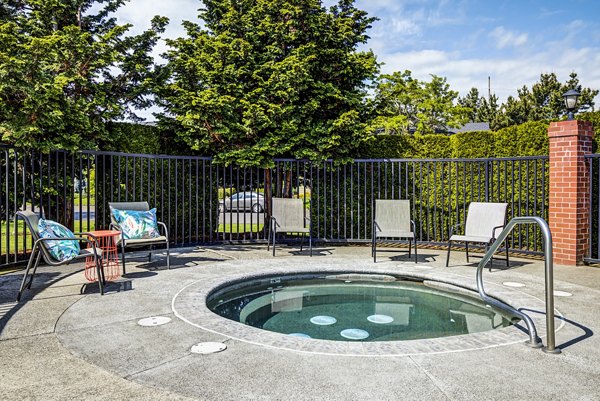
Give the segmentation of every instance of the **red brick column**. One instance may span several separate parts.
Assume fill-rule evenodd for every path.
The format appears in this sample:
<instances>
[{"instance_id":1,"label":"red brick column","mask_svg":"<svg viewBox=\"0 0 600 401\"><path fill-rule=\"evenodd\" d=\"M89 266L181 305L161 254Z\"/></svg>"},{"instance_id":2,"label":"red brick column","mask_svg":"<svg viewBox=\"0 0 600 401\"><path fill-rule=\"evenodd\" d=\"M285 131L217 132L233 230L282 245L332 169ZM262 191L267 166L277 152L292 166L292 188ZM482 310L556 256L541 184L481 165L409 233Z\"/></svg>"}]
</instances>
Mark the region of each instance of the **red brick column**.
<instances>
[{"instance_id":1,"label":"red brick column","mask_svg":"<svg viewBox=\"0 0 600 401\"><path fill-rule=\"evenodd\" d=\"M589 224L590 196L589 172L583 155L591 153L591 142L593 131L593 125L587 121L570 121L552 122L548 130L549 140L549 172L550 176L549 203L549 225L552 233L554 262L558 264L571 265L582 264L589 248L590 228Z\"/></svg>"}]
</instances>

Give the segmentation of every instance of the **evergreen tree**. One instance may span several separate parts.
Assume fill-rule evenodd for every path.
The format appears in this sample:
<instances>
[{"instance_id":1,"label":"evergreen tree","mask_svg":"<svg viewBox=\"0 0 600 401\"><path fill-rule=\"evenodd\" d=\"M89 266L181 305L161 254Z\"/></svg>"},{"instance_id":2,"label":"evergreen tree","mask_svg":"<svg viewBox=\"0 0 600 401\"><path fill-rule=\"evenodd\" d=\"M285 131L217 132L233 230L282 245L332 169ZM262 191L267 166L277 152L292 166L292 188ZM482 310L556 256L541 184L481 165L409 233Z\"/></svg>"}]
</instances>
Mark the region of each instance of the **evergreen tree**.
<instances>
[{"instance_id":1,"label":"evergreen tree","mask_svg":"<svg viewBox=\"0 0 600 401\"><path fill-rule=\"evenodd\" d=\"M150 106L154 64L150 52L167 22L166 18L154 17L151 29L137 36L126 36L130 25L119 25L109 16L127 0L8 0L0 3L0 133L4 142L45 150L93 148L100 142L110 140L105 126L108 121L126 118L137 119L133 110Z\"/></svg>"},{"instance_id":2,"label":"evergreen tree","mask_svg":"<svg viewBox=\"0 0 600 401\"><path fill-rule=\"evenodd\" d=\"M245 165L270 166L273 157L282 156L320 160L327 158L350 158L352 149L365 138L366 98L367 83L375 77L378 67L373 52L359 52L356 47L368 39L366 32L374 20L353 6L353 0L341 0L329 9L324 8L319 0L206 0L200 14L203 25L185 21L187 37L167 41L171 48L166 55L171 78L158 93L167 112L162 118L164 123L176 126L178 133L193 150L214 155L217 161Z\"/></svg>"}]
</instances>

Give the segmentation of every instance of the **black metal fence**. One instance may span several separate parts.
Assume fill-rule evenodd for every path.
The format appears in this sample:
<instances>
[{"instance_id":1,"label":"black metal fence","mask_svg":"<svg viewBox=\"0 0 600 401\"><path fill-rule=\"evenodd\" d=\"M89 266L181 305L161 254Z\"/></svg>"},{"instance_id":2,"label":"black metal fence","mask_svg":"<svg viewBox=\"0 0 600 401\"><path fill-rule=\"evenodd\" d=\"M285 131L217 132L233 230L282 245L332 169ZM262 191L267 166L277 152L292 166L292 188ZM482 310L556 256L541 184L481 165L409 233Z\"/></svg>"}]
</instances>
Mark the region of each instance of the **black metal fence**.
<instances>
[{"instance_id":1,"label":"black metal fence","mask_svg":"<svg viewBox=\"0 0 600 401\"><path fill-rule=\"evenodd\" d=\"M600 263L600 154L591 154L585 156L588 164L590 184L590 244L586 262Z\"/></svg>"},{"instance_id":2,"label":"black metal fence","mask_svg":"<svg viewBox=\"0 0 600 401\"><path fill-rule=\"evenodd\" d=\"M18 263L26 258L32 242L21 223L13 221L15 211L26 208L43 213L46 218L58 221L77 231L108 228L110 220L107 204L111 201L146 201L157 210L158 218L169 226L170 240L174 246L230 242L261 242L266 238L265 216L269 213L270 196L297 197L304 199L313 221L313 237L320 242L345 243L370 241L374 199L411 199L412 214L417 226L417 240L426 244L441 244L448 240L449 227L465 219L468 204L473 201L508 202L508 218L521 215L533 215L548 218L548 157L532 157L484 159L447 159L357 160L342 166L330 161L318 166L305 161L279 159L268 169L216 165L210 158L131 154L86 151L73 154L60 151L44 154L4 147L0 156L0 193L1 237L0 266ZM510 237L509 247L517 252L542 253L541 236L537 229L524 226Z\"/></svg>"}]
</instances>

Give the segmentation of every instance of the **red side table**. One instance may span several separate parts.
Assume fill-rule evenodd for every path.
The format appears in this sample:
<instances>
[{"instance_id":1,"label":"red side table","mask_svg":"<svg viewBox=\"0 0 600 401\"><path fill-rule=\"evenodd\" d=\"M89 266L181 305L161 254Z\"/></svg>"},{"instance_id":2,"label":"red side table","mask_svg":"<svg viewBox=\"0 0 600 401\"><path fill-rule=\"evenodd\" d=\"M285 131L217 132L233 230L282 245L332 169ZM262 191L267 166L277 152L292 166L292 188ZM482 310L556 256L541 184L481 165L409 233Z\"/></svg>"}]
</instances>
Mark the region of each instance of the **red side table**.
<instances>
[{"instance_id":1,"label":"red side table","mask_svg":"<svg viewBox=\"0 0 600 401\"><path fill-rule=\"evenodd\" d=\"M97 239L97 245L102 251L102 257L105 280L113 280L120 277L120 272L117 248L117 237L121 234L120 231L110 230L98 230L89 232ZM97 281L97 272L93 257L86 258L85 271L85 276L88 281L92 282ZM92 243L88 243L88 248L92 247Z\"/></svg>"}]
</instances>

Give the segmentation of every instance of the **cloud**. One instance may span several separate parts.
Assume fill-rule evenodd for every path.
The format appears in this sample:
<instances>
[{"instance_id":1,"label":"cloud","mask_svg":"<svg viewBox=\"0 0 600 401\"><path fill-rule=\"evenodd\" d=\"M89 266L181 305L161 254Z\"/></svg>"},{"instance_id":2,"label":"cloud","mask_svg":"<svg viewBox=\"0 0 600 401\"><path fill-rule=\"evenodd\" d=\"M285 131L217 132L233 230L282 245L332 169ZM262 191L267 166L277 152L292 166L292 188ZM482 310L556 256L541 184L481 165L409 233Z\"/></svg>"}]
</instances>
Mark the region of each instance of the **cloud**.
<instances>
[{"instance_id":1,"label":"cloud","mask_svg":"<svg viewBox=\"0 0 600 401\"><path fill-rule=\"evenodd\" d=\"M505 101L509 95L515 96L518 88L524 85L530 86L538 81L541 73L556 73L560 82L565 82L573 71L577 72L580 81L584 87L590 87L594 89L600 89L600 72L596 66L600 65L600 48L595 48L565 49L558 53L551 49L530 54L526 57L508 56L503 58L497 57L493 59L483 58L464 58L459 52L449 52L431 49L380 55L379 59L386 64L382 67L382 73L390 73L397 71L410 70L415 78L426 80L430 80L430 74L446 77L452 89L464 95L473 87L477 88L482 95L487 94L488 82L488 77L491 77L491 91L499 97L500 101Z\"/></svg>"},{"instance_id":2,"label":"cloud","mask_svg":"<svg viewBox=\"0 0 600 401\"><path fill-rule=\"evenodd\" d=\"M504 27L500 26L494 29L489 36L496 40L496 46L498 49L502 49L506 47L518 47L524 45L528 39L528 35L524 33L520 34L506 30Z\"/></svg>"}]
</instances>

